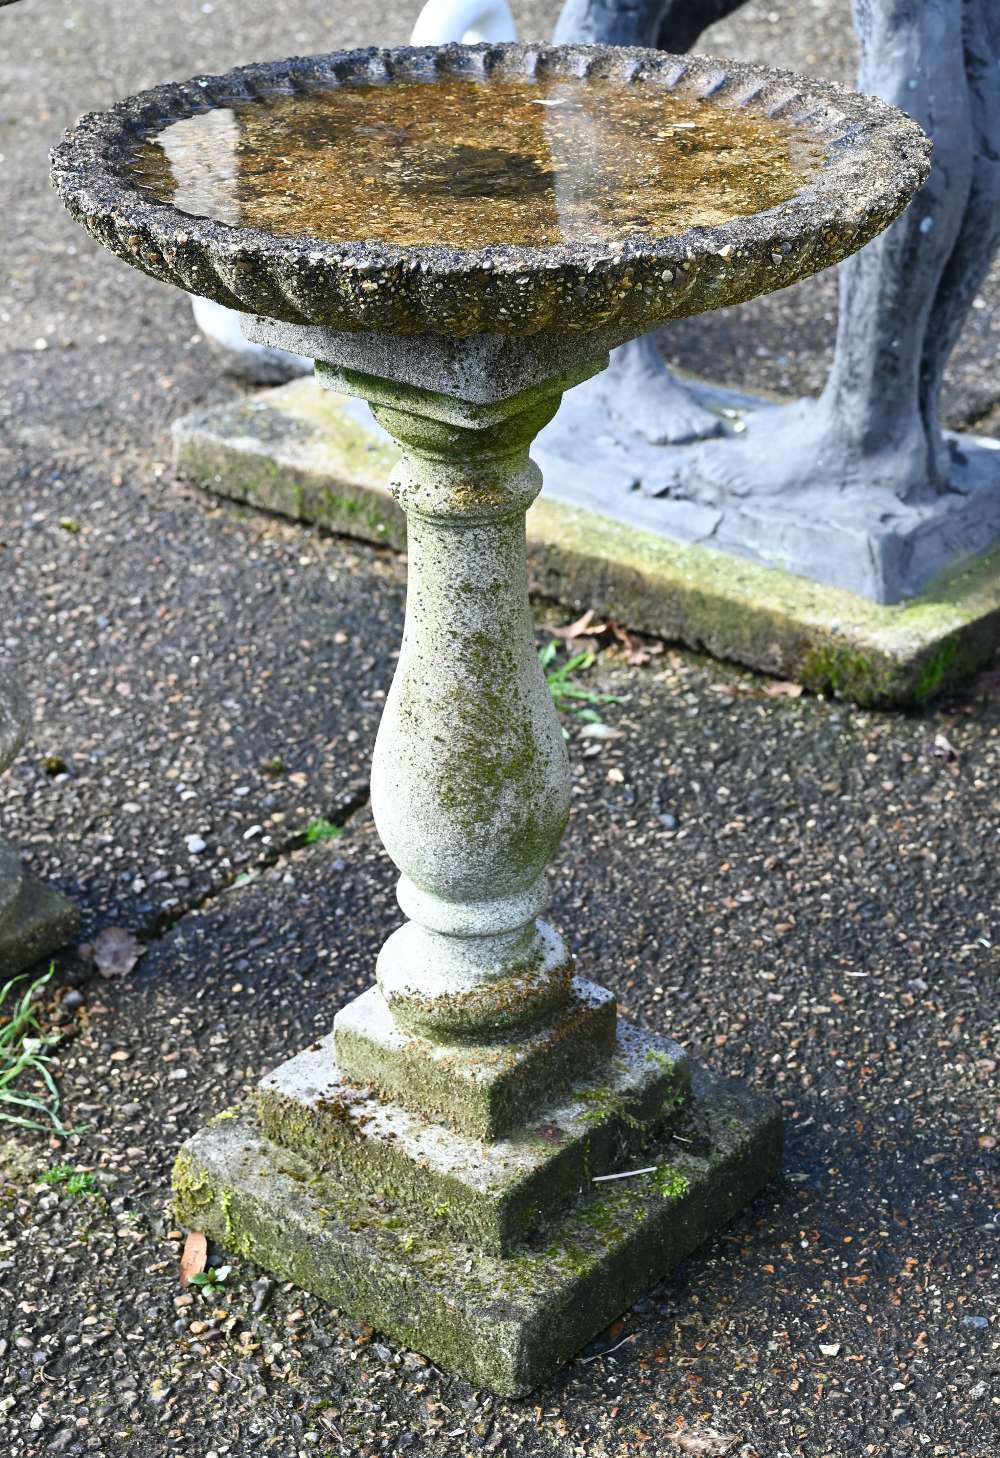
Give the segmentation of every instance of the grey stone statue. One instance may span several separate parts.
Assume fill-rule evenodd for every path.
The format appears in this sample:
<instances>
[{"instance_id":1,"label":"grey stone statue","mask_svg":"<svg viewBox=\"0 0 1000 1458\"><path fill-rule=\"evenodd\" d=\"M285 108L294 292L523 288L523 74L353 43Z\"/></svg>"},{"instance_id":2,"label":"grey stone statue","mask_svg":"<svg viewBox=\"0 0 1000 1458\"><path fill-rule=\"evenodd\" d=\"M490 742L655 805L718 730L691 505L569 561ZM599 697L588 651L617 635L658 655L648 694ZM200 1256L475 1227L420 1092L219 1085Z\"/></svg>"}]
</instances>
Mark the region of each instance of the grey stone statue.
<instances>
[{"instance_id":1,"label":"grey stone statue","mask_svg":"<svg viewBox=\"0 0 1000 1458\"><path fill-rule=\"evenodd\" d=\"M1000 242L1000 3L996 0L852 0L862 57L858 89L880 96L910 113L935 139L935 163L930 179L912 206L890 230L842 266L835 362L822 396L750 414L742 435L703 430L690 410L691 396L660 369L654 343L648 339L619 352L608 410L620 420L630 419L633 439L694 443L671 453L658 490L668 497L717 508L742 530L758 507L741 506L771 496L792 507L796 493L809 493L809 533L815 545L824 495L839 524L823 548L822 580L853 586L883 601L896 601L918 589L955 557L985 549L1000 536L1000 517L981 494L984 474L996 500L1000 463L980 453L971 472L963 441L944 437L939 418L944 368ZM615 0L568 0L557 29L558 37L648 43L678 49L696 39L705 25L738 7L739 0L679 0L615 5ZM937 541L930 544L926 523L916 552L907 545L904 512L890 527L897 540L879 545L870 526L874 492L903 508L934 507ZM812 576L814 566L793 528L786 528L789 563ZM847 558L857 553L862 531L877 563L866 577ZM858 537L851 539L851 501L857 502ZM760 548L751 531L744 544L752 555Z\"/></svg>"},{"instance_id":2,"label":"grey stone statue","mask_svg":"<svg viewBox=\"0 0 1000 1458\"><path fill-rule=\"evenodd\" d=\"M612 355L612 365L600 379L600 394L610 414L653 444L680 444L721 435L723 427L719 416L703 406L691 392L675 378L662 359L653 335L644 336L619 348ZM610 0L567 0L554 33L555 42L601 43L657 47L674 53L691 49L704 29L739 7L744 0Z\"/></svg>"},{"instance_id":3,"label":"grey stone statue","mask_svg":"<svg viewBox=\"0 0 1000 1458\"><path fill-rule=\"evenodd\" d=\"M949 489L952 460L940 426L940 392L945 365L1000 241L1000 7L995 0L853 0L863 59L858 86L907 110L935 139L935 164L928 184L901 220L841 269L839 321L834 365L822 396L767 413L767 431L754 432L752 416L746 437L699 450L684 472L703 500L718 494L787 493L803 482L825 482L834 490L883 485L908 504L926 501Z\"/></svg>"}]
</instances>

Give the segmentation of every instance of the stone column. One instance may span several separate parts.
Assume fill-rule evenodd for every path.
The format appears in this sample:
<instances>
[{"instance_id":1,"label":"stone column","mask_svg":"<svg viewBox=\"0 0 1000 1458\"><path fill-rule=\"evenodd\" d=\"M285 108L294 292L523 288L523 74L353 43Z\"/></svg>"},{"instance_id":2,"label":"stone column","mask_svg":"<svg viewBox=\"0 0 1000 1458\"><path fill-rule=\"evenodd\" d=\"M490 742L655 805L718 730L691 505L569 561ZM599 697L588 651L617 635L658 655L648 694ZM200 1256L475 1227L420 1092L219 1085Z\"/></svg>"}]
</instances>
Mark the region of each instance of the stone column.
<instances>
[{"instance_id":1,"label":"stone column","mask_svg":"<svg viewBox=\"0 0 1000 1458\"><path fill-rule=\"evenodd\" d=\"M77 910L64 896L24 873L19 858L10 846L0 840L0 984L29 966L40 961L70 940L78 929ZM6 770L24 744L28 722L27 706L22 695L10 679L0 678L0 775Z\"/></svg>"},{"instance_id":2,"label":"stone column","mask_svg":"<svg viewBox=\"0 0 1000 1458\"><path fill-rule=\"evenodd\" d=\"M525 513L542 485L527 449L568 388L603 367L608 351L592 339L381 337L244 320L254 342L312 353L320 382L364 399L404 453L391 485L407 516L409 585L402 649L374 752L372 798L377 828L401 875L397 896L407 920L380 949L374 985L339 1010L330 1033L264 1077L251 1107L215 1122L186 1141L173 1171L177 1218L474 1380L504 1393L523 1393L538 1383L760 1188L780 1164L781 1120L766 1101L695 1068L682 1049L619 1018L613 993L574 972L563 938L543 921L546 870L566 826L571 789L563 735L538 661L527 591Z\"/></svg>"},{"instance_id":3,"label":"stone column","mask_svg":"<svg viewBox=\"0 0 1000 1458\"><path fill-rule=\"evenodd\" d=\"M430 1045L474 1047L551 1031L575 1020L591 1034L589 1014L580 1022L572 991L572 963L561 936L539 916L548 901L546 867L559 846L569 815L570 779L564 736L537 656L527 586L525 513L541 489L541 473L527 453L534 436L554 415L567 382L565 372L498 400L476 401L319 363L318 376L367 399L376 418L404 452L391 487L407 515L409 587L401 653L374 749L371 803L382 843L401 872L397 897L408 920L385 943L376 962L377 991L344 1010L336 1021L338 1063L343 1071L439 1113L454 1113L457 1096L468 1103L460 1117L481 1132L495 1131L523 1102L525 1088L482 1074L482 1063L469 1052L467 1079L439 1078L432 1046L415 1059L413 1037ZM606 1052L614 1021L602 1003L594 1048ZM584 1060L582 1038L575 1031L567 1043ZM573 382L599 367L599 361L572 372ZM531 1078L516 1055L518 1079ZM410 1039L407 1056L401 1056L401 1038Z\"/></svg>"},{"instance_id":4,"label":"stone column","mask_svg":"<svg viewBox=\"0 0 1000 1458\"><path fill-rule=\"evenodd\" d=\"M562 732L538 661L527 594L525 512L541 488L541 474L526 453L533 436L553 415L562 393L539 388L514 405L469 412L446 397L419 390L389 404L373 386L373 414L406 453L394 481L394 493L407 513L409 566L408 604L400 659L376 743L372 772L372 806L382 842L402 874L397 897L410 920L383 947L377 966L378 984L399 1026L448 1041L534 1024L567 999L571 969L562 939L537 917L547 902L545 868L562 838L569 812L569 768Z\"/></svg>"}]
</instances>

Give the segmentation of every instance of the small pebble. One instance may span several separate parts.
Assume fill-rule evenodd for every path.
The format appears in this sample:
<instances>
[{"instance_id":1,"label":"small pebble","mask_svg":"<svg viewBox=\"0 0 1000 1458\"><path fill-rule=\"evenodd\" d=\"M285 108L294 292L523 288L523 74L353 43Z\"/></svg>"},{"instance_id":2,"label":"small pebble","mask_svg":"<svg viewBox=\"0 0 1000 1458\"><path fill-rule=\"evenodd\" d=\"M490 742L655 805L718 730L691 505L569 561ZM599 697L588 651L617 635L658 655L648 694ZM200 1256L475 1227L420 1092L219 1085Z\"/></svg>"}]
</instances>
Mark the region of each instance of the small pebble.
<instances>
[{"instance_id":1,"label":"small pebble","mask_svg":"<svg viewBox=\"0 0 1000 1458\"><path fill-rule=\"evenodd\" d=\"M263 1277L252 1283L253 1298L252 1309L255 1314L261 1313L267 1305L274 1287L274 1281Z\"/></svg>"}]
</instances>

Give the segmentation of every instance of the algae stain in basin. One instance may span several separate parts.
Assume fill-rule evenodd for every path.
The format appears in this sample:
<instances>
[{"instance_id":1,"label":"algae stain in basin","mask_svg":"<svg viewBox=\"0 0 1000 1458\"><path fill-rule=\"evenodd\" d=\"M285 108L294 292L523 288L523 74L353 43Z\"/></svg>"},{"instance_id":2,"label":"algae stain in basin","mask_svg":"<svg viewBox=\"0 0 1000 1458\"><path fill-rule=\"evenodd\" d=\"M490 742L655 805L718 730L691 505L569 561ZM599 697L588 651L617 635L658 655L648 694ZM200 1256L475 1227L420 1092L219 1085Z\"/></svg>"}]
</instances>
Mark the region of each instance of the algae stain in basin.
<instances>
[{"instance_id":1,"label":"algae stain in basin","mask_svg":"<svg viewBox=\"0 0 1000 1458\"><path fill-rule=\"evenodd\" d=\"M791 198L824 164L822 145L789 124L760 112L646 86L562 77L528 81L447 79L378 85L349 85L219 107L164 126L135 149L130 176L147 194L190 215L328 242L371 240L410 246L429 244L476 249L500 243L533 246L671 236L691 226L715 226L768 209Z\"/></svg>"}]
</instances>

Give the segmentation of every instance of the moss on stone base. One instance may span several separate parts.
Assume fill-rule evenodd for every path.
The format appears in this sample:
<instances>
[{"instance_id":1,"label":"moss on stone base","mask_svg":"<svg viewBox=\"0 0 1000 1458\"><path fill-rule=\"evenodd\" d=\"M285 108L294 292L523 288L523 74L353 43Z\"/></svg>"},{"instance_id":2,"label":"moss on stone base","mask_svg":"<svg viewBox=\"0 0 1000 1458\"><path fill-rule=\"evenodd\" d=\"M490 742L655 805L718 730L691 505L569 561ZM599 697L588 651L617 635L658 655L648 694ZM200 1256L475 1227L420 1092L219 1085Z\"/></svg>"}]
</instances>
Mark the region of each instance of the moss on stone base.
<instances>
[{"instance_id":1,"label":"moss on stone base","mask_svg":"<svg viewBox=\"0 0 1000 1458\"><path fill-rule=\"evenodd\" d=\"M524 1245L506 1259L443 1237L440 1228L384 1200L362 1197L352 1181L338 1182L264 1137L251 1114L206 1128L185 1144L175 1169L175 1211L180 1224L202 1230L229 1249L311 1292L469 1380L505 1395L523 1394L540 1384L676 1264L727 1222L778 1172L781 1159L781 1124L777 1109L745 1087L698 1069L693 1080L689 1118L692 1143L668 1140L654 1159L655 1173L591 1187L577 1205L538 1240Z\"/></svg>"},{"instance_id":2,"label":"moss on stone base","mask_svg":"<svg viewBox=\"0 0 1000 1458\"><path fill-rule=\"evenodd\" d=\"M628 626L870 706L918 705L976 673L1000 645L1000 551L989 553L950 573L909 602L886 606L703 546L687 545L542 495L527 516L533 588L577 611L591 608ZM356 419L344 400L310 380L300 380L239 406L218 407L186 418L175 427L175 462L180 473L215 492L369 540L402 547L406 536L402 516L386 490L396 454L391 444Z\"/></svg>"},{"instance_id":3,"label":"moss on stone base","mask_svg":"<svg viewBox=\"0 0 1000 1458\"><path fill-rule=\"evenodd\" d=\"M597 1175L648 1163L646 1153L683 1114L690 1081L690 1061L678 1046L620 1023L616 1052L586 1078L582 1076L510 1138L487 1143L438 1126L402 1104L381 1099L346 1081L336 1064L330 1036L283 1063L260 1082L256 1096L258 1123L269 1140L304 1157L319 1171L400 1208L479 1249L504 1254L562 1214Z\"/></svg>"},{"instance_id":4,"label":"moss on stone base","mask_svg":"<svg viewBox=\"0 0 1000 1458\"><path fill-rule=\"evenodd\" d=\"M486 1044L441 1044L416 1036L408 1036L397 1027L378 987L372 988L341 1009L334 1020L336 1061L346 1077L475 1138L498 1139L530 1120L536 1112L615 1051L616 1003L610 992L575 977L567 1005L549 1023L510 1042Z\"/></svg>"}]
</instances>

